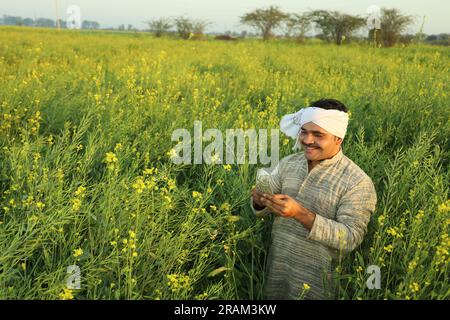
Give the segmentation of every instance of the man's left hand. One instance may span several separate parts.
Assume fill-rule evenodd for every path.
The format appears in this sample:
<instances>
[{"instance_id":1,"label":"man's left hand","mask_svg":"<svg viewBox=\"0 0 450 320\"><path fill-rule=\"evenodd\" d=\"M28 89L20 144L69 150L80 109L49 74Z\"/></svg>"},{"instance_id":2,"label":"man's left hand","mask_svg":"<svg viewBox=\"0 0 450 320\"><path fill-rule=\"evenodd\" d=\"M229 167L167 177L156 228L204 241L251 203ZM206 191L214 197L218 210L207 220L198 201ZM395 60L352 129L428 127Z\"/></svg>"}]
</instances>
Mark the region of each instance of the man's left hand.
<instances>
[{"instance_id":1,"label":"man's left hand","mask_svg":"<svg viewBox=\"0 0 450 320\"><path fill-rule=\"evenodd\" d=\"M311 229L315 219L315 214L300 205L300 203L288 195L282 194L270 194L264 193L262 201L263 205L267 207L274 213L282 217L289 218L293 218L299 222L305 227L309 230Z\"/></svg>"}]
</instances>

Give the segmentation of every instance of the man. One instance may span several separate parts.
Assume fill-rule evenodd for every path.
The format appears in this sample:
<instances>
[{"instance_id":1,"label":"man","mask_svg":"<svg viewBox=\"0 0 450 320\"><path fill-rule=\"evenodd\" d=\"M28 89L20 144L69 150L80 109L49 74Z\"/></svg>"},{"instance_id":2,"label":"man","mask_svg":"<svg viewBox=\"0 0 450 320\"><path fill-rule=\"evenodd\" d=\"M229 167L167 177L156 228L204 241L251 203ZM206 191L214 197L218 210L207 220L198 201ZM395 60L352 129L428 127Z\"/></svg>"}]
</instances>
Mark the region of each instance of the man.
<instances>
[{"instance_id":1,"label":"man","mask_svg":"<svg viewBox=\"0 0 450 320\"><path fill-rule=\"evenodd\" d=\"M335 298L332 281L332 275L335 269L340 255L350 252L362 242L371 215L375 209L377 200L376 193L372 180L361 168L343 154L341 146L348 124L347 108L339 101L331 99L322 99L296 113L284 116L280 123L280 130L296 140L295 149L299 144L303 147L304 153L295 153L282 159L269 175L272 194L259 192L257 188L252 190L251 208L257 216L264 216L271 212L275 214L272 227L272 239L268 257L268 274L265 287L265 294L267 299L294 299L301 295L307 299L320 299Z\"/></svg>"}]
</instances>

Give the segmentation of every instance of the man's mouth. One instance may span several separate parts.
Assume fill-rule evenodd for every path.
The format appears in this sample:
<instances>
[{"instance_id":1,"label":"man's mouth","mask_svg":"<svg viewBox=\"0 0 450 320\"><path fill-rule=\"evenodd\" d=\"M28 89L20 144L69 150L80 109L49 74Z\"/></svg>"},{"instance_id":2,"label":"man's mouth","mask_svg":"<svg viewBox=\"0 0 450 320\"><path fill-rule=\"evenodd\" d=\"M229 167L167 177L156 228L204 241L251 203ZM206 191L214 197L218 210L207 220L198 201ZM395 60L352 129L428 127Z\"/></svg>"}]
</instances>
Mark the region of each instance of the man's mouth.
<instances>
[{"instance_id":1,"label":"man's mouth","mask_svg":"<svg viewBox=\"0 0 450 320\"><path fill-rule=\"evenodd\" d=\"M305 150L309 151L314 150L319 148L317 147L312 147L304 146Z\"/></svg>"}]
</instances>

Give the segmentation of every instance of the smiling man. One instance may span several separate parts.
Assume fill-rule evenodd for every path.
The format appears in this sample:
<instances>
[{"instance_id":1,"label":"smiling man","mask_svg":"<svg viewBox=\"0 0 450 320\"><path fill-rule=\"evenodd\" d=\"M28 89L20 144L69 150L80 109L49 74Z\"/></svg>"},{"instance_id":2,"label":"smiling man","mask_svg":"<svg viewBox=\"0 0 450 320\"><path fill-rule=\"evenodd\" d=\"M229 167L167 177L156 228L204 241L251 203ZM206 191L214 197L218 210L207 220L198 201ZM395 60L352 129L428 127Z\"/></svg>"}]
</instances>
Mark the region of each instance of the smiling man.
<instances>
[{"instance_id":1,"label":"smiling man","mask_svg":"<svg viewBox=\"0 0 450 320\"><path fill-rule=\"evenodd\" d=\"M296 139L295 150L301 144L303 152L294 153L282 159L269 176L272 194L259 192L257 188L252 190L251 208L258 217L274 214L267 268L268 272L265 287L265 295L267 299L294 299L301 295L308 299L332 299L336 297L333 286L332 276L340 256L348 253L356 248L362 241L366 233L368 223L377 203L376 192L371 178L357 165L343 154L341 145L347 130L348 118L347 108L339 101L332 99L323 99L312 103L310 107L302 109L296 113L284 116L280 123L280 129L287 135Z\"/></svg>"}]
</instances>

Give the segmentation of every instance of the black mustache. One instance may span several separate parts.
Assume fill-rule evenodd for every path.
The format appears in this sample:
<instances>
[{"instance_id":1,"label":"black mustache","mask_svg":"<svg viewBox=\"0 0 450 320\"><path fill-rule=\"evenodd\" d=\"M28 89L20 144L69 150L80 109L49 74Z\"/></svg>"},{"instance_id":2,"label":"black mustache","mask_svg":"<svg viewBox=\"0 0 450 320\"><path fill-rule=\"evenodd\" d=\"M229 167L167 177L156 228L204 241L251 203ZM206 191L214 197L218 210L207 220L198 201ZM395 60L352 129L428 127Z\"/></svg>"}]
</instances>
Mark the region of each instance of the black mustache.
<instances>
[{"instance_id":1,"label":"black mustache","mask_svg":"<svg viewBox=\"0 0 450 320\"><path fill-rule=\"evenodd\" d=\"M303 144L303 146L307 147L311 147L320 148L317 146L311 145L307 145Z\"/></svg>"}]
</instances>

